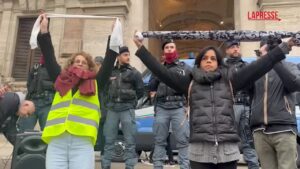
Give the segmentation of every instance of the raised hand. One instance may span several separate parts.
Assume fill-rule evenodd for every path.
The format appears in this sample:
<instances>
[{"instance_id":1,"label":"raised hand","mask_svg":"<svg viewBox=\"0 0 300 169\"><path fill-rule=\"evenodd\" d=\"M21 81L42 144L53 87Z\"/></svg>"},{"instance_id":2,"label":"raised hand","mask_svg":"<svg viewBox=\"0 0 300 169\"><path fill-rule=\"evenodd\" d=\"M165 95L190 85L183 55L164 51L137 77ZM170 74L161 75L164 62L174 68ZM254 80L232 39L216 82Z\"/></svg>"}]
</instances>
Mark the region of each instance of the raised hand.
<instances>
[{"instance_id":1,"label":"raised hand","mask_svg":"<svg viewBox=\"0 0 300 169\"><path fill-rule=\"evenodd\" d=\"M44 13L40 15L41 17L41 21L40 30L42 34L44 33L48 33L48 26L49 22L47 17L45 13Z\"/></svg>"},{"instance_id":2,"label":"raised hand","mask_svg":"<svg viewBox=\"0 0 300 169\"><path fill-rule=\"evenodd\" d=\"M294 38L296 37L292 37L288 39L287 42L289 47L292 48L294 46L298 46L299 48L300 44L299 39Z\"/></svg>"},{"instance_id":3,"label":"raised hand","mask_svg":"<svg viewBox=\"0 0 300 169\"><path fill-rule=\"evenodd\" d=\"M141 33L136 30L135 29L133 40L137 47L137 48L141 48L139 47L143 46L143 37Z\"/></svg>"},{"instance_id":4,"label":"raised hand","mask_svg":"<svg viewBox=\"0 0 300 169\"><path fill-rule=\"evenodd\" d=\"M10 90L10 86L9 85L5 85L2 87L0 87L0 96L1 98L4 94Z\"/></svg>"}]
</instances>

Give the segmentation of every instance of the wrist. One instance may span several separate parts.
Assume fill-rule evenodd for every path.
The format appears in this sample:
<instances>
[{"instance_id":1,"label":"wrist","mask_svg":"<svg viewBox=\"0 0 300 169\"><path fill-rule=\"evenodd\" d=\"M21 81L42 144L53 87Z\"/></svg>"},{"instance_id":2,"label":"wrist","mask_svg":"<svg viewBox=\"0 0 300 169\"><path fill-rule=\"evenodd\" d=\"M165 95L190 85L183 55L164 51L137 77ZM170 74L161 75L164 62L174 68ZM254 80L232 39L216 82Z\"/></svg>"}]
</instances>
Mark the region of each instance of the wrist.
<instances>
[{"instance_id":1,"label":"wrist","mask_svg":"<svg viewBox=\"0 0 300 169\"><path fill-rule=\"evenodd\" d=\"M41 34L49 33L48 32L48 30L44 30L42 29L40 30Z\"/></svg>"}]
</instances>

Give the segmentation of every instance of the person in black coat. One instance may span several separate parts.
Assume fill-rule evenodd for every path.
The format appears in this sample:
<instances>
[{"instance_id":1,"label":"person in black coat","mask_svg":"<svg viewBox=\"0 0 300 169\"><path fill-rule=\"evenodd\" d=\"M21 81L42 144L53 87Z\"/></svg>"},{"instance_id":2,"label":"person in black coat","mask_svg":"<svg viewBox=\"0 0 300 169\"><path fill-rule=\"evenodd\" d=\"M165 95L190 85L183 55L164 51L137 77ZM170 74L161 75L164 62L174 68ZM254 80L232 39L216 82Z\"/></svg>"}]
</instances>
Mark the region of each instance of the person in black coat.
<instances>
[{"instance_id":1,"label":"person in black coat","mask_svg":"<svg viewBox=\"0 0 300 169\"><path fill-rule=\"evenodd\" d=\"M295 114L295 92L300 92L300 71L294 63L284 61L280 61L274 65L274 67L253 84L253 99L251 107L251 112L252 112L250 120L251 129L253 133L255 148L259 158L262 169L288 169L297 168L296 163L297 153L296 144L297 126ZM262 39L261 44L260 53L270 53L282 40L274 38L266 40Z\"/></svg>"},{"instance_id":2,"label":"person in black coat","mask_svg":"<svg viewBox=\"0 0 300 169\"><path fill-rule=\"evenodd\" d=\"M35 110L35 106L33 102L28 100L24 100L25 96L23 94L19 93L8 92L5 86L0 88L0 132L2 132L9 142L14 145L16 138L16 134L18 133L16 124L19 117L25 117L23 118L30 116Z\"/></svg>"},{"instance_id":3,"label":"person in black coat","mask_svg":"<svg viewBox=\"0 0 300 169\"><path fill-rule=\"evenodd\" d=\"M169 71L158 63L147 49L143 46L142 42L138 37L134 37L134 41L138 48L136 54L150 70L153 73L162 81L174 89L185 93L188 97L188 102L190 110L189 118L190 126L190 135L189 156L191 168L204 169L213 167L223 169L236 169L239 156L238 144L239 140L234 122L233 97L233 90L239 90L247 86L250 82L254 82L267 72L272 69L275 64L285 58L285 53L288 53L291 48L294 44L293 39L289 39L288 43L283 43L258 60L244 67L238 71L228 69L223 63L221 53L214 47L208 47L203 49L197 57L195 61L195 66L191 76L180 76Z\"/></svg>"}]
</instances>

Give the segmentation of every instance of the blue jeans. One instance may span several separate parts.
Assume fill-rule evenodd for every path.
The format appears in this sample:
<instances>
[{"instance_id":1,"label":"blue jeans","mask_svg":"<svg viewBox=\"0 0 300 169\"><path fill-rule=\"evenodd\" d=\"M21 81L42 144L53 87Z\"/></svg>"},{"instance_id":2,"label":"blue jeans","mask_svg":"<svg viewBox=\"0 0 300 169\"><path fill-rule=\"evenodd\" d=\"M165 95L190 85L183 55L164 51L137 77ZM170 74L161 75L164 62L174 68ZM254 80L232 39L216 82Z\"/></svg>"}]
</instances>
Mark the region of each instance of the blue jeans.
<instances>
[{"instance_id":1,"label":"blue jeans","mask_svg":"<svg viewBox=\"0 0 300 169\"><path fill-rule=\"evenodd\" d=\"M52 139L48 145L48 146L46 154L46 169L94 169L95 167L95 163L94 148L91 139L88 137L76 136L71 134L67 132L64 133L57 137Z\"/></svg>"},{"instance_id":2,"label":"blue jeans","mask_svg":"<svg viewBox=\"0 0 300 169\"><path fill-rule=\"evenodd\" d=\"M257 154L254 148L254 144L253 137L250 127L249 121L250 117L250 110L248 106L245 106L241 104L242 105L234 105L235 114L237 118L238 129L239 135L241 139L242 148L244 159L247 162L248 166L249 169L259 169L259 165L258 158Z\"/></svg>"},{"instance_id":3,"label":"blue jeans","mask_svg":"<svg viewBox=\"0 0 300 169\"><path fill-rule=\"evenodd\" d=\"M112 157L114 150L115 141L116 141L118 135L119 125L121 123L123 135L124 135L125 147L125 152L124 157L126 168L127 169L133 169L136 164L137 164L138 160L138 158L136 152L136 148L135 137L137 130L135 118L135 113L133 109L132 109L120 112L116 112L111 110L108 110L105 123L104 124L104 134L105 138L104 155L103 154L101 163L102 169L110 169Z\"/></svg>"},{"instance_id":4,"label":"blue jeans","mask_svg":"<svg viewBox=\"0 0 300 169\"><path fill-rule=\"evenodd\" d=\"M48 97L43 98L33 99L31 100L34 102L36 111L30 116L26 118L24 117L22 118L21 116L20 118L17 125L20 132L23 132L27 130L33 130L38 120L41 130L43 130L44 129L47 119L48 114L50 110L54 94L49 94Z\"/></svg>"},{"instance_id":5,"label":"blue jeans","mask_svg":"<svg viewBox=\"0 0 300 169\"><path fill-rule=\"evenodd\" d=\"M178 149L178 161L181 169L189 169L190 165L188 157L189 132L189 123L185 113L184 108L172 109L165 109L158 107L156 109L153 129L155 140L155 145L153 157L153 163L155 169L162 169L163 167L165 157L166 153L167 139L169 132L170 122L172 125L172 132L174 135L177 143L176 146Z\"/></svg>"}]
</instances>

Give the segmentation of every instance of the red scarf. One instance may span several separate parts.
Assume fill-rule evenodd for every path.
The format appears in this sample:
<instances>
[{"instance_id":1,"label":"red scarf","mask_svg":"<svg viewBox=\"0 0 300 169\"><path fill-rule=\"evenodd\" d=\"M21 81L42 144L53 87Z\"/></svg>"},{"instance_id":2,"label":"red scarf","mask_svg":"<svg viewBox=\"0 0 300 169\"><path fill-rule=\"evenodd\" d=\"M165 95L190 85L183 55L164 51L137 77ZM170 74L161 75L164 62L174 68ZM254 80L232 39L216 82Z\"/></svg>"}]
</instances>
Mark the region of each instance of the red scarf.
<instances>
[{"instance_id":1,"label":"red scarf","mask_svg":"<svg viewBox=\"0 0 300 169\"><path fill-rule=\"evenodd\" d=\"M81 95L89 96L94 95L95 95L95 79L96 73L92 71L87 70L83 70L79 68L71 66L67 69L61 72L61 73L56 80L55 85L55 90L59 92L61 96L64 96L68 91L76 86L79 86L79 90Z\"/></svg>"},{"instance_id":2,"label":"red scarf","mask_svg":"<svg viewBox=\"0 0 300 169\"><path fill-rule=\"evenodd\" d=\"M173 63L174 61L178 59L178 54L176 50L174 52L170 53L164 53L165 58L165 62L169 64Z\"/></svg>"}]
</instances>

